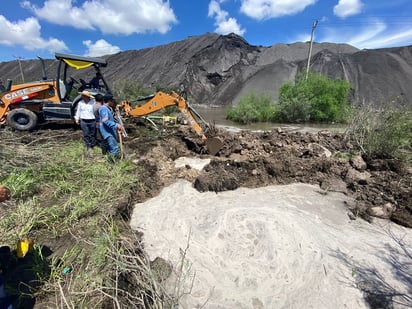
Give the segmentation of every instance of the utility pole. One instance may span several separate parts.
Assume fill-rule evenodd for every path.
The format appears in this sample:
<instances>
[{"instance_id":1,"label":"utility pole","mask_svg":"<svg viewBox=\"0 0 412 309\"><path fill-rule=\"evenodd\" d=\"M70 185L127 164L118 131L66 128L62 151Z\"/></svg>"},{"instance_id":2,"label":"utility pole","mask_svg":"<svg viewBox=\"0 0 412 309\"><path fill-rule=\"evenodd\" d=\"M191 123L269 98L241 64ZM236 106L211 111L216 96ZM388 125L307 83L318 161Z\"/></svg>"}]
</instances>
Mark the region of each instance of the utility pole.
<instances>
[{"instance_id":1,"label":"utility pole","mask_svg":"<svg viewBox=\"0 0 412 309\"><path fill-rule=\"evenodd\" d=\"M22 79L23 84L25 82L24 80L24 76L21 64L21 61L19 60L24 59L20 56L12 56L14 57L18 60L20 71Z\"/></svg>"},{"instance_id":2,"label":"utility pole","mask_svg":"<svg viewBox=\"0 0 412 309\"><path fill-rule=\"evenodd\" d=\"M319 20L315 20L312 25L311 37L310 42L310 46L308 55L308 59L306 71L306 77L305 79L307 80L309 72L311 56L313 43L314 32L316 27L317 27L318 21Z\"/></svg>"}]
</instances>

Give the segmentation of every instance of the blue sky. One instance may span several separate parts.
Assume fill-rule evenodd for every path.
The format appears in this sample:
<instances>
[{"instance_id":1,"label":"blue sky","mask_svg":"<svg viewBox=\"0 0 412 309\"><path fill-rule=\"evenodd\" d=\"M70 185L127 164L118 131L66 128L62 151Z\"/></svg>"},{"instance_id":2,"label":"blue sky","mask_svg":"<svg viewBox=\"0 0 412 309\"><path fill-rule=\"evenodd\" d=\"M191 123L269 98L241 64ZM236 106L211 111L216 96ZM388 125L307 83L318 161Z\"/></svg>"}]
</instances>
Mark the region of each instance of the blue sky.
<instances>
[{"instance_id":1,"label":"blue sky","mask_svg":"<svg viewBox=\"0 0 412 309\"><path fill-rule=\"evenodd\" d=\"M0 62L21 59L34 59L38 56L48 59L54 58L54 52L60 52L88 56L100 56L128 50L157 46L184 39L190 36L213 32L221 34L236 33L245 38L250 44L268 46L278 43L291 43L309 40L314 21L319 20L313 35L315 42L347 43L361 49L366 48L371 49L412 45L412 0L218 0L71 0L2 0L0 8Z\"/></svg>"}]
</instances>

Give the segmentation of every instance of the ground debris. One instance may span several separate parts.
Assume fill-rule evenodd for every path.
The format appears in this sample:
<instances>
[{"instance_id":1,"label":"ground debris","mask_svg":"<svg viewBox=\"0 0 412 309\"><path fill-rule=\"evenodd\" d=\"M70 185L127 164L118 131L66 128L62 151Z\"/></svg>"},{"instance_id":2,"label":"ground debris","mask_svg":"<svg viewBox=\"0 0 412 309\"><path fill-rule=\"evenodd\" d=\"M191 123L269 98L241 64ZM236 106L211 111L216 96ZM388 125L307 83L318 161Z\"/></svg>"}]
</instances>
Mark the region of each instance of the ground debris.
<instances>
[{"instance_id":1,"label":"ground debris","mask_svg":"<svg viewBox=\"0 0 412 309\"><path fill-rule=\"evenodd\" d=\"M324 190L339 192L349 195L359 202L353 210L357 216L364 216L369 220L371 212L367 210L380 202L389 202L395 205L390 213L390 218L400 224L412 227L412 209L411 168L405 168L406 163L395 160L380 159L367 162L357 155L358 150L347 143L343 134L321 131L317 133L303 132L285 132L281 130L274 130L262 132L243 131L235 132L220 130L214 133L223 141L223 148L214 156L209 156L201 146L201 141L188 129L176 128L176 134L168 134L167 141L153 143L153 141L141 143L137 140L130 144L126 140L126 145L131 153L136 152L140 155L140 164L144 173L151 177L145 177L145 187L149 188L149 194L141 195L140 202L157 194L163 187L172 183L177 178L183 178L192 182L199 192L210 191L218 192L245 187L253 188L275 184L287 184L299 182L318 185ZM189 174L190 169L177 171L172 161L183 156L210 158L210 162L202 171Z\"/></svg>"}]
</instances>

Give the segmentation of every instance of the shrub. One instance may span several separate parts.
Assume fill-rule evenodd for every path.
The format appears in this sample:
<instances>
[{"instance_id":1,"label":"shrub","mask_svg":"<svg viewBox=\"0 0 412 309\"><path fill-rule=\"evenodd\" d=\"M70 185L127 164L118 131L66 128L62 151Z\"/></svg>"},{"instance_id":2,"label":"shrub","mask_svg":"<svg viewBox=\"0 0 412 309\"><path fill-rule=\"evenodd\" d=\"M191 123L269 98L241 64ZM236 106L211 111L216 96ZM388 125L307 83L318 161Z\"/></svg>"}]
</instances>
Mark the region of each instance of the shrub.
<instances>
[{"instance_id":1,"label":"shrub","mask_svg":"<svg viewBox=\"0 0 412 309\"><path fill-rule=\"evenodd\" d=\"M349 93L350 85L348 82L340 79L334 80L329 79L318 73L310 73L307 78L304 74L299 74L295 83L287 82L279 88L279 111L278 115L280 121L295 122L315 121L318 122L345 122L350 114L350 107L347 101L347 97Z\"/></svg>"},{"instance_id":2,"label":"shrub","mask_svg":"<svg viewBox=\"0 0 412 309\"><path fill-rule=\"evenodd\" d=\"M280 121L293 122L305 122L309 121L310 117L311 109L310 102L301 84L295 84L289 81L282 85L279 91L279 109L278 116Z\"/></svg>"},{"instance_id":3,"label":"shrub","mask_svg":"<svg viewBox=\"0 0 412 309\"><path fill-rule=\"evenodd\" d=\"M360 148L363 154L369 158L401 158L412 162L412 107L407 107L386 106L379 110L369 107L363 107L356 110L350 120L346 134L348 139Z\"/></svg>"},{"instance_id":4,"label":"shrub","mask_svg":"<svg viewBox=\"0 0 412 309\"><path fill-rule=\"evenodd\" d=\"M266 122L275 120L276 110L275 105L270 97L266 95L258 95L254 93L250 93L240 99L239 105L234 107L229 108L227 112L227 119L244 124L248 124L254 122Z\"/></svg>"}]
</instances>

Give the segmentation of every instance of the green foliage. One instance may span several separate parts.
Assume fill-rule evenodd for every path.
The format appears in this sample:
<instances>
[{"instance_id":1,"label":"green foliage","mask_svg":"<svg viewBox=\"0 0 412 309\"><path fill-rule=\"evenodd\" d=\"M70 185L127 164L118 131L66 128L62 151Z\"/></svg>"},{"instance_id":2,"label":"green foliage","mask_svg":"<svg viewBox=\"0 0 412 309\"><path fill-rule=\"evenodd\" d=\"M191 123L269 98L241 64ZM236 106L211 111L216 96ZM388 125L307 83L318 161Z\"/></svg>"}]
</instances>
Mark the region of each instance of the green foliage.
<instances>
[{"instance_id":1,"label":"green foliage","mask_svg":"<svg viewBox=\"0 0 412 309\"><path fill-rule=\"evenodd\" d=\"M34 195L38 191L38 183L35 181L34 176L35 171L31 168L25 168L20 170L14 167L8 172L10 173L8 177L4 179L1 179L3 185L7 186L13 193L14 196L18 198L23 198Z\"/></svg>"},{"instance_id":2,"label":"green foliage","mask_svg":"<svg viewBox=\"0 0 412 309\"><path fill-rule=\"evenodd\" d=\"M304 74L299 74L295 83L287 82L279 88L279 110L277 114L279 121L296 122L345 122L350 115L350 108L347 102L347 98L350 87L349 83L340 79L334 80L329 79L317 73L310 73L307 78Z\"/></svg>"},{"instance_id":3,"label":"green foliage","mask_svg":"<svg viewBox=\"0 0 412 309\"><path fill-rule=\"evenodd\" d=\"M306 122L310 120L311 108L310 102L307 97L306 92L307 88L300 84L295 84L289 81L282 85L279 91L279 109L278 113L279 121L294 122Z\"/></svg>"},{"instance_id":4,"label":"green foliage","mask_svg":"<svg viewBox=\"0 0 412 309\"><path fill-rule=\"evenodd\" d=\"M39 307L58 308L62 307L75 308L110 307L113 303L116 308L172 308L176 297L167 296L161 284L153 274L150 261L140 244L141 240L140 235L132 231L124 218L128 216L129 199L138 186L143 190L144 185L139 178L138 166L126 158L115 163L111 163L97 156L93 160L84 156L84 143L79 139L75 141L65 142L58 138L62 133L51 136L43 137L14 134L12 131L9 137L6 130L1 133L0 155L2 159L2 168L0 172L0 183L11 188L12 196L0 213L0 225L1 245L7 245L12 249L16 248L17 240L27 237L34 241L34 249L22 259L25 269L24 276L15 278L20 287L27 286L23 296L34 295L41 303ZM10 295L22 298L23 290L13 288ZM52 255L42 255L52 248ZM131 294L129 290L132 285L135 293ZM170 306L162 306L170 302Z\"/></svg>"},{"instance_id":5,"label":"green foliage","mask_svg":"<svg viewBox=\"0 0 412 309\"><path fill-rule=\"evenodd\" d=\"M81 219L111 206L113 193L124 194L136 180L132 177L130 172L136 167L128 161L123 160L109 166L107 160L95 161L91 165L89 160L83 156L83 144L79 140L63 145L59 145L59 152L47 150L55 148L55 145L43 144L42 160L38 160L36 165L29 165L18 168L8 164L3 165L7 172L0 178L0 182L10 188L14 199L18 200L20 205L16 211L10 214L7 219L1 222L0 231L13 228L18 236L29 234L35 228L42 227L48 229L54 234L59 232L51 227L58 226L61 233L65 229Z\"/></svg>"},{"instance_id":6,"label":"green foliage","mask_svg":"<svg viewBox=\"0 0 412 309\"><path fill-rule=\"evenodd\" d=\"M266 95L259 95L252 93L241 98L239 105L228 109L227 114L227 119L244 124L248 124L254 122L266 122L271 121L275 118L276 112L275 105L272 101L270 97Z\"/></svg>"},{"instance_id":7,"label":"green foliage","mask_svg":"<svg viewBox=\"0 0 412 309\"><path fill-rule=\"evenodd\" d=\"M350 141L357 145L362 151L365 156L369 158L401 158L412 162L412 107L407 107L386 106L379 110L369 107L363 107L356 110L350 120L346 135Z\"/></svg>"}]
</instances>

